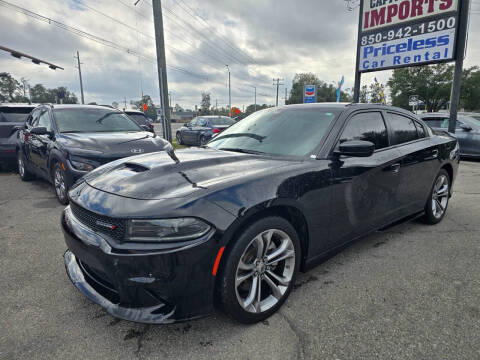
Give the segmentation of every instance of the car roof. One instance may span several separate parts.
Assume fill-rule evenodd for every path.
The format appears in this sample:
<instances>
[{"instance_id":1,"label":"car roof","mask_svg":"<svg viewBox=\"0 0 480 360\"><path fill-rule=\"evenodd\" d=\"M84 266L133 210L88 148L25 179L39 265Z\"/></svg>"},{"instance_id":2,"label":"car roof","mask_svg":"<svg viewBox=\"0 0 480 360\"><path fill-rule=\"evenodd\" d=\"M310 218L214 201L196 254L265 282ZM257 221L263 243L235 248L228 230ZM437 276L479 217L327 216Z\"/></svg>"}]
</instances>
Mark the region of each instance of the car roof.
<instances>
[{"instance_id":1,"label":"car roof","mask_svg":"<svg viewBox=\"0 0 480 360\"><path fill-rule=\"evenodd\" d=\"M135 114L140 114L145 115L142 111L138 110L134 110L132 109L130 110L128 109L123 111L128 114L128 113Z\"/></svg>"},{"instance_id":2,"label":"car roof","mask_svg":"<svg viewBox=\"0 0 480 360\"><path fill-rule=\"evenodd\" d=\"M435 113L424 113L417 115L421 118L441 118L448 117L451 115L448 113L443 113L437 112Z\"/></svg>"},{"instance_id":3,"label":"car roof","mask_svg":"<svg viewBox=\"0 0 480 360\"><path fill-rule=\"evenodd\" d=\"M36 107L40 105L41 104L37 104L19 103L0 103L0 107L17 108L21 107L22 108L30 108L34 109Z\"/></svg>"},{"instance_id":4,"label":"car roof","mask_svg":"<svg viewBox=\"0 0 480 360\"><path fill-rule=\"evenodd\" d=\"M112 107L108 107L101 105L92 105L72 104L43 104L44 106L48 106L54 109L79 109L79 110L88 108L89 109L108 110L112 111L121 112L123 111L121 111Z\"/></svg>"}]
</instances>

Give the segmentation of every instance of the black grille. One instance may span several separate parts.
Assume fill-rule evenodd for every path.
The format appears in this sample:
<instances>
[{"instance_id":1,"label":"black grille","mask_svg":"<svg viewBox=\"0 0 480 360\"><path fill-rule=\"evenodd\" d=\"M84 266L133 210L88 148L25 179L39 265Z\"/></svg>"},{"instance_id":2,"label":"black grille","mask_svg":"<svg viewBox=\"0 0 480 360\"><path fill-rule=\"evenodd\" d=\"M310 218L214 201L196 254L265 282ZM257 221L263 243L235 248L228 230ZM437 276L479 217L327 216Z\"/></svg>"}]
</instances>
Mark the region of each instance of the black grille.
<instances>
[{"instance_id":1,"label":"black grille","mask_svg":"<svg viewBox=\"0 0 480 360\"><path fill-rule=\"evenodd\" d=\"M104 234L112 238L120 241L124 239L126 228L126 220L122 219L117 219L106 216L100 215L85 209L71 202L70 205L73 214L80 222L96 232Z\"/></svg>"}]
</instances>

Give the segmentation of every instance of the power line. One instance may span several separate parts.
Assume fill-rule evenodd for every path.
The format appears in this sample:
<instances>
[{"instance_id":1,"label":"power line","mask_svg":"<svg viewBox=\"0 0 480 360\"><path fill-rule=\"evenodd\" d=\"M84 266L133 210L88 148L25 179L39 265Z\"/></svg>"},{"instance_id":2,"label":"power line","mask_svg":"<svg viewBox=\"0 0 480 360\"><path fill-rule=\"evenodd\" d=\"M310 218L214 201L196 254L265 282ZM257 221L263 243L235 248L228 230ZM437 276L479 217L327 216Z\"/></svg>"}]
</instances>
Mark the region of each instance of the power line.
<instances>
[{"instance_id":1,"label":"power line","mask_svg":"<svg viewBox=\"0 0 480 360\"><path fill-rule=\"evenodd\" d=\"M218 33L204 18L199 15L197 11L196 11L182 0L174 0L184 11L198 22L201 22L197 19L200 19L216 37L225 43L229 47L234 51L239 53L250 62L257 63L252 57L237 46L232 45L230 40L227 39L223 36ZM189 9L190 12L185 9L185 7ZM181 4L183 2L184 6Z\"/></svg>"},{"instance_id":2,"label":"power line","mask_svg":"<svg viewBox=\"0 0 480 360\"><path fill-rule=\"evenodd\" d=\"M76 35L85 38L103 45L109 47L122 51L124 51L131 55L140 57L152 63L156 63L156 60L146 55L103 38L86 32L71 26L62 23L34 12L2 0L0 0L0 5L14 10L41 21L51 24ZM186 69L176 66L166 65L172 70L207 80L209 79L205 75L197 74Z\"/></svg>"}]
</instances>

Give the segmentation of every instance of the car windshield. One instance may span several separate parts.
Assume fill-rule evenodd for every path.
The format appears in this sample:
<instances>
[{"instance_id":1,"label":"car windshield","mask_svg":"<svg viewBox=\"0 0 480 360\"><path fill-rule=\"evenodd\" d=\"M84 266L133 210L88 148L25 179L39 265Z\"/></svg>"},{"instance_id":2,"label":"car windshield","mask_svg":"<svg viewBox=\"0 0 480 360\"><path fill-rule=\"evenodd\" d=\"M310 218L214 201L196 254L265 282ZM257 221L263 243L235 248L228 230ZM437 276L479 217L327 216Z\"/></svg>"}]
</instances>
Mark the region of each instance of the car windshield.
<instances>
[{"instance_id":1,"label":"car windshield","mask_svg":"<svg viewBox=\"0 0 480 360\"><path fill-rule=\"evenodd\" d=\"M475 115L465 116L465 118L467 121L467 122L476 127L480 127L480 113L479 115ZM462 120L460 117L459 120Z\"/></svg>"},{"instance_id":2,"label":"car windshield","mask_svg":"<svg viewBox=\"0 0 480 360\"><path fill-rule=\"evenodd\" d=\"M9 122L22 123L26 122L28 116L32 110L32 108L30 107L21 108L23 107L1 107L0 110L0 122Z\"/></svg>"},{"instance_id":3,"label":"car windshield","mask_svg":"<svg viewBox=\"0 0 480 360\"><path fill-rule=\"evenodd\" d=\"M320 143L330 125L342 111L338 109L319 108L315 109L309 108L302 109L294 108L261 110L233 125L209 142L207 146L215 149L222 150L286 156L301 157L311 153Z\"/></svg>"},{"instance_id":4,"label":"car windshield","mask_svg":"<svg viewBox=\"0 0 480 360\"><path fill-rule=\"evenodd\" d=\"M139 124L142 125L149 125L150 123L149 119L144 115L139 113L127 113L128 116Z\"/></svg>"},{"instance_id":5,"label":"car windshield","mask_svg":"<svg viewBox=\"0 0 480 360\"><path fill-rule=\"evenodd\" d=\"M232 119L228 117L220 117L218 118L214 118L210 119L211 124L215 126L221 126L225 125L230 126L234 124L235 124L235 120Z\"/></svg>"},{"instance_id":6,"label":"car windshield","mask_svg":"<svg viewBox=\"0 0 480 360\"><path fill-rule=\"evenodd\" d=\"M64 133L73 132L77 133L96 132L131 132L144 131L140 127L125 114L107 109L79 108L75 109L54 109L55 120L58 131Z\"/></svg>"}]
</instances>

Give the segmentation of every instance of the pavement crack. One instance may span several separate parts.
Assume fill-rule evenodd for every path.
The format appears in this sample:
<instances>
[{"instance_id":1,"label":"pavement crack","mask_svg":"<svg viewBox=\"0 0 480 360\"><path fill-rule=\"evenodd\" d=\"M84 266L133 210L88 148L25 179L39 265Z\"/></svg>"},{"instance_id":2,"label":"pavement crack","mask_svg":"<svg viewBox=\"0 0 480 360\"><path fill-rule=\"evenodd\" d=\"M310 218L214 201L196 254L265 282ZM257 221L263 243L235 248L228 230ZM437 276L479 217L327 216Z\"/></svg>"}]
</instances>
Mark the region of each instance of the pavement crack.
<instances>
[{"instance_id":1,"label":"pavement crack","mask_svg":"<svg viewBox=\"0 0 480 360\"><path fill-rule=\"evenodd\" d=\"M290 329L294 334L297 339L297 353L295 357L295 359L300 359L304 360L305 358L307 346L307 337L308 335L297 327L293 320L286 315L281 311L278 311L278 313L287 323Z\"/></svg>"}]
</instances>

